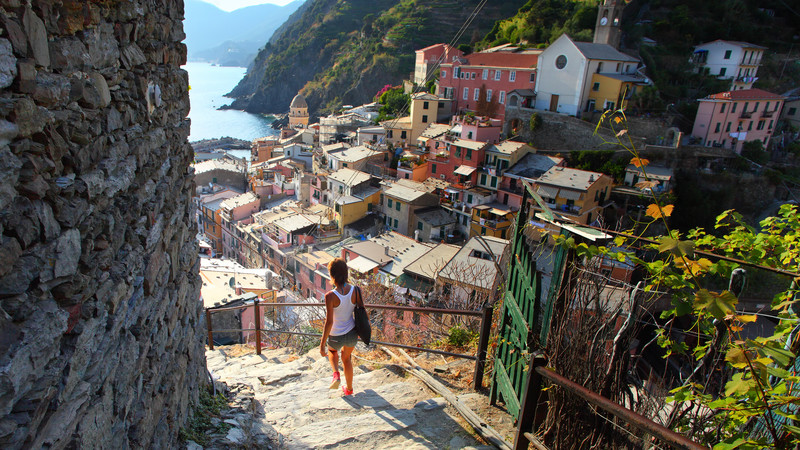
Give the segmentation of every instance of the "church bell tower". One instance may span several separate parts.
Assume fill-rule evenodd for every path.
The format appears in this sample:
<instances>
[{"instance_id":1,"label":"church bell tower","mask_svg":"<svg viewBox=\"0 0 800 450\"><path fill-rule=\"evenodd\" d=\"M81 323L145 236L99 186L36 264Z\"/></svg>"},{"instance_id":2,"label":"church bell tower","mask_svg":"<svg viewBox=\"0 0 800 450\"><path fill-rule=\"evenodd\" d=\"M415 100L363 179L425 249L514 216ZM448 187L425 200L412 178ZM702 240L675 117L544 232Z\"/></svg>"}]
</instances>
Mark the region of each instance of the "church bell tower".
<instances>
[{"instance_id":1,"label":"church bell tower","mask_svg":"<svg viewBox=\"0 0 800 450\"><path fill-rule=\"evenodd\" d=\"M593 42L596 43L609 44L615 48L619 48L620 38L620 27L622 11L625 3L621 0L603 0L599 8Z\"/></svg>"}]
</instances>

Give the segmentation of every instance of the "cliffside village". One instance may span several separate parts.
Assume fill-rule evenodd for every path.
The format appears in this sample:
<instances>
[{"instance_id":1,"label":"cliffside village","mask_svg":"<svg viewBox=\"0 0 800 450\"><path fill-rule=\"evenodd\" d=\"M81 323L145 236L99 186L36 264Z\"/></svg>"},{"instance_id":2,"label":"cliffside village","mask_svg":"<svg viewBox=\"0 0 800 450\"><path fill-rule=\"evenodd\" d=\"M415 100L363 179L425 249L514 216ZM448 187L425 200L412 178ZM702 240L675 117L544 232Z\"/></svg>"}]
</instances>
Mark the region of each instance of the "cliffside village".
<instances>
[{"instance_id":1,"label":"cliffside village","mask_svg":"<svg viewBox=\"0 0 800 450\"><path fill-rule=\"evenodd\" d=\"M205 257L201 265L203 303L209 309L257 298L276 299L276 292L293 291L293 301L319 301L333 286L325 265L336 256L345 258L355 278L372 278L392 291L396 302L418 305L441 305L445 295L451 304L475 308L476 294L487 294L495 285L498 261L509 242L512 225L523 198L524 185L528 183L562 222L603 227L610 209L617 216L645 192L668 193L674 187L671 168L648 166L649 180L643 180L640 168L628 165L623 184L616 184L610 175L567 167L564 158L547 154L513 138L538 110L580 117L599 111L626 108L632 96L650 84L639 59L616 50L619 40L619 13L616 2L605 2L598 17L594 42L574 42L566 33L545 49L522 49L507 44L468 55L443 43L417 50L413 83L406 83L411 102L406 116L376 123L381 105L374 103L349 108L311 124L306 99L299 93L291 103L287 126L277 135L252 141L250 162L227 156L194 164L200 245ZM732 80L730 90L701 99L692 137L698 145L741 151L744 141L761 140L766 147L779 116L796 123L800 96L778 95L752 88L765 47L752 44L719 40L697 46L692 57L698 70ZM419 90L437 69L439 73L435 94ZM394 320L418 323L417 314L406 313Z\"/></svg>"}]
</instances>

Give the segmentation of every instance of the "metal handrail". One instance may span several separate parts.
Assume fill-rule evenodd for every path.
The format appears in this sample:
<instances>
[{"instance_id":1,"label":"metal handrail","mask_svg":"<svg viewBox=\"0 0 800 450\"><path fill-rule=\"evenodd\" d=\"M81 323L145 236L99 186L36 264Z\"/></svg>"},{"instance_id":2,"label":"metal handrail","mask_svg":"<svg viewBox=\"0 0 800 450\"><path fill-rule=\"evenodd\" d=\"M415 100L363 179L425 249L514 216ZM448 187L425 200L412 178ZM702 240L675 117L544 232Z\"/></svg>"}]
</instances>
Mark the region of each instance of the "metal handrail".
<instances>
[{"instance_id":1,"label":"metal handrail","mask_svg":"<svg viewBox=\"0 0 800 450\"><path fill-rule=\"evenodd\" d=\"M206 308L205 313L206 317L207 335L209 349L214 350L213 333L254 331L256 340L256 354L261 355L261 333L277 333L318 337L323 335L316 333L295 332L286 330L262 329L260 321L260 308L267 307L286 307L290 306L309 307L320 307L326 305L322 303L293 303L260 302L257 297L252 303L238 306ZM468 355L395 343L372 340L371 342L378 344L442 355L462 358L475 361L475 373L473 379L474 390L478 390L482 387L484 367L485 367L493 310L493 306L486 304L481 311L446 309L392 305L364 304L371 309L397 310L438 314L448 314L481 317L481 330L476 355ZM252 306L255 310L256 329L234 329L214 330L212 324L212 313L245 309Z\"/></svg>"}]
</instances>

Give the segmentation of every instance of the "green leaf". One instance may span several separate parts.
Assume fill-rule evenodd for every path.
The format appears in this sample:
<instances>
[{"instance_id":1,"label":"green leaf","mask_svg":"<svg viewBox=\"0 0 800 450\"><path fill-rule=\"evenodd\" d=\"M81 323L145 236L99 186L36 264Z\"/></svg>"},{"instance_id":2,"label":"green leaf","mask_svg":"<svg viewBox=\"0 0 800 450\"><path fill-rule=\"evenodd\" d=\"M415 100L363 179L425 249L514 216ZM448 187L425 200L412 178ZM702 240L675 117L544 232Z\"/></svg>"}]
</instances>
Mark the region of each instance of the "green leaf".
<instances>
[{"instance_id":1,"label":"green leaf","mask_svg":"<svg viewBox=\"0 0 800 450\"><path fill-rule=\"evenodd\" d=\"M721 293L711 292L706 289L702 289L695 294L694 308L701 311L707 312L717 319L721 319L735 311L735 304L739 301L733 294L727 291Z\"/></svg>"},{"instance_id":2,"label":"green leaf","mask_svg":"<svg viewBox=\"0 0 800 450\"><path fill-rule=\"evenodd\" d=\"M775 346L766 345L760 349L763 353L772 358L781 366L787 366L794 360L795 356L792 352L783 348L779 348Z\"/></svg>"},{"instance_id":3,"label":"green leaf","mask_svg":"<svg viewBox=\"0 0 800 450\"><path fill-rule=\"evenodd\" d=\"M728 440L715 444L713 448L715 450L729 450L734 449L739 447L748 441L744 438L740 437L732 441L728 441ZM728 439L733 439L732 437Z\"/></svg>"},{"instance_id":4,"label":"green leaf","mask_svg":"<svg viewBox=\"0 0 800 450\"><path fill-rule=\"evenodd\" d=\"M662 252L670 251L677 247L678 243L678 240L667 237L663 237L658 240L660 244L657 251Z\"/></svg>"},{"instance_id":5,"label":"green leaf","mask_svg":"<svg viewBox=\"0 0 800 450\"><path fill-rule=\"evenodd\" d=\"M742 379L742 373L737 373L732 377L731 381L727 382L725 386L725 392L726 396L730 396L734 394L743 395L747 393L750 389L754 387L754 383L752 379Z\"/></svg>"}]
</instances>

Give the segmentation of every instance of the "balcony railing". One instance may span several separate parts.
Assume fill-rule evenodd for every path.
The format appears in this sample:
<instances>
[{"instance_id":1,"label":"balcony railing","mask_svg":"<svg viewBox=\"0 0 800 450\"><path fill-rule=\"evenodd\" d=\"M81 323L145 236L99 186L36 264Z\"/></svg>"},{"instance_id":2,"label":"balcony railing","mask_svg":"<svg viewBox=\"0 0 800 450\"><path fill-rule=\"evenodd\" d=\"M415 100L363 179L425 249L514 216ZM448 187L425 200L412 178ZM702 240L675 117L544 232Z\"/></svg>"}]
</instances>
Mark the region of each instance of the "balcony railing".
<instances>
[{"instance_id":1,"label":"balcony railing","mask_svg":"<svg viewBox=\"0 0 800 450\"><path fill-rule=\"evenodd\" d=\"M740 116L742 118L751 118L752 116L752 112L749 112L743 111Z\"/></svg>"},{"instance_id":2,"label":"balcony railing","mask_svg":"<svg viewBox=\"0 0 800 450\"><path fill-rule=\"evenodd\" d=\"M516 195L523 195L524 189L522 185L514 187L513 188L509 186L501 186L497 189L500 191L513 194Z\"/></svg>"},{"instance_id":3,"label":"balcony railing","mask_svg":"<svg viewBox=\"0 0 800 450\"><path fill-rule=\"evenodd\" d=\"M762 112L762 117L769 118L773 117L774 111L766 111L766 110Z\"/></svg>"}]
</instances>

